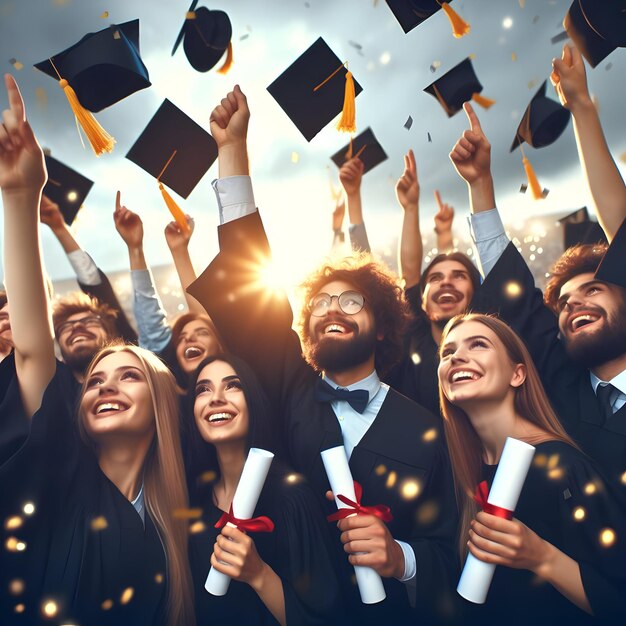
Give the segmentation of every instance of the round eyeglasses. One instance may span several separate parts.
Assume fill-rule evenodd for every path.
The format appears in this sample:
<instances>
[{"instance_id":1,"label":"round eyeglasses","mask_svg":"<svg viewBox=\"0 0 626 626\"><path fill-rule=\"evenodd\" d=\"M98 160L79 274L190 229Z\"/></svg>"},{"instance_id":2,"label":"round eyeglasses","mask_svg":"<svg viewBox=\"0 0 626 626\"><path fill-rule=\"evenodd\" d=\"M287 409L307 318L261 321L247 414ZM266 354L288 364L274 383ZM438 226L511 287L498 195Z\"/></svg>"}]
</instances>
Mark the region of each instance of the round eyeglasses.
<instances>
[{"instance_id":1,"label":"round eyeglasses","mask_svg":"<svg viewBox=\"0 0 626 626\"><path fill-rule=\"evenodd\" d=\"M324 316L332 304L333 299L337 299L338 305L341 311L348 315L355 315L363 309L365 301L363 295L355 291L345 291L340 294L332 296L326 293L320 293L313 297L308 304L308 308L312 316L319 317Z\"/></svg>"}]
</instances>

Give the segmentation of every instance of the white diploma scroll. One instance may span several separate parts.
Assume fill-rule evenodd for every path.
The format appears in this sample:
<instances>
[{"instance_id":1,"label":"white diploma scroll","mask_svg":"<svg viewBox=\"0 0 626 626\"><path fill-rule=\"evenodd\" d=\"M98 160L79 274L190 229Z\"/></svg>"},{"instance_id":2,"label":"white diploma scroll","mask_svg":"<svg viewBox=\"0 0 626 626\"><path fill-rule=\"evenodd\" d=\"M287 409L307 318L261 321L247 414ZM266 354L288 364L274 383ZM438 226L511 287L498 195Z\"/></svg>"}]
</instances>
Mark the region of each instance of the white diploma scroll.
<instances>
[{"instance_id":1,"label":"white diploma scroll","mask_svg":"<svg viewBox=\"0 0 626 626\"><path fill-rule=\"evenodd\" d=\"M340 501L337 497L340 494L355 502L356 498L353 479L349 467L345 449L342 445L322 451L321 455L335 500L337 508L350 508L347 504ZM372 604L380 602L385 599L386 595L381 578L376 571L369 567L359 566L354 566L356 578L362 602L366 604Z\"/></svg>"},{"instance_id":2,"label":"white diploma scroll","mask_svg":"<svg viewBox=\"0 0 626 626\"><path fill-rule=\"evenodd\" d=\"M274 456L271 452L257 448L251 448L242 472L232 503L232 512L234 517L241 520L252 518L256 506ZM227 593L231 578L211 567L205 583L205 590L216 596L223 596ZM229 521L228 526L235 527Z\"/></svg>"},{"instance_id":3,"label":"white diploma scroll","mask_svg":"<svg viewBox=\"0 0 626 626\"><path fill-rule=\"evenodd\" d=\"M507 437L504 447L487 500L489 504L512 511L516 508L535 450L533 446L513 438ZM495 565L486 563L477 559L470 553L467 557L456 591L464 598L474 603L481 604L485 602L495 570Z\"/></svg>"}]
</instances>

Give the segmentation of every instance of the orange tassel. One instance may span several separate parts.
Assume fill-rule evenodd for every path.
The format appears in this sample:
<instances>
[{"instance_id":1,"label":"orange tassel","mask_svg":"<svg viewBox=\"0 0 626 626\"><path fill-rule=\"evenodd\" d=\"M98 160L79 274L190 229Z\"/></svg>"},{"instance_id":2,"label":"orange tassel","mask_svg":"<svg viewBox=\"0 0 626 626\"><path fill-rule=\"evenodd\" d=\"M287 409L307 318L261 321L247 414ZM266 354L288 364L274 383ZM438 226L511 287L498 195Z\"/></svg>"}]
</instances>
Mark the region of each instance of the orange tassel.
<instances>
[{"instance_id":1,"label":"orange tassel","mask_svg":"<svg viewBox=\"0 0 626 626\"><path fill-rule=\"evenodd\" d=\"M356 133L355 92L354 82L351 71L347 71L345 78L345 84L344 101L342 115L337 126L337 130L344 132L352 133Z\"/></svg>"},{"instance_id":2,"label":"orange tassel","mask_svg":"<svg viewBox=\"0 0 626 626\"><path fill-rule=\"evenodd\" d=\"M226 58L223 64L216 72L223 75L227 73L230 69L233 63L233 55L232 42L229 43L227 50Z\"/></svg>"},{"instance_id":3,"label":"orange tassel","mask_svg":"<svg viewBox=\"0 0 626 626\"><path fill-rule=\"evenodd\" d=\"M478 93L474 93L472 96L472 100L482 107L488 109L496 103L496 101L492 99L487 98Z\"/></svg>"},{"instance_id":4,"label":"orange tassel","mask_svg":"<svg viewBox=\"0 0 626 626\"><path fill-rule=\"evenodd\" d=\"M190 232L190 228L185 215L181 209L167 191L161 182L159 182L159 188L166 204L172 215L179 226L184 232Z\"/></svg>"},{"instance_id":5,"label":"orange tassel","mask_svg":"<svg viewBox=\"0 0 626 626\"><path fill-rule=\"evenodd\" d=\"M470 31L470 25L455 11L451 8L447 2L439 2L440 6L446 14L453 28L453 34L455 38L460 38L469 33Z\"/></svg>"},{"instance_id":6,"label":"orange tassel","mask_svg":"<svg viewBox=\"0 0 626 626\"><path fill-rule=\"evenodd\" d=\"M351 136L348 149L345 155L345 160L347 161L351 159L353 155L353 139Z\"/></svg>"},{"instance_id":7,"label":"orange tassel","mask_svg":"<svg viewBox=\"0 0 626 626\"><path fill-rule=\"evenodd\" d=\"M523 163L527 178L529 187L531 191L532 195L535 200L543 199L543 192L533 168L531 164L528 159L524 155L523 159Z\"/></svg>"},{"instance_id":8,"label":"orange tassel","mask_svg":"<svg viewBox=\"0 0 626 626\"><path fill-rule=\"evenodd\" d=\"M58 82L63 89L78 123L82 128L86 136L96 155L99 156L105 152L112 152L116 140L100 125L91 112L85 109L80 103L74 90L64 78Z\"/></svg>"}]
</instances>

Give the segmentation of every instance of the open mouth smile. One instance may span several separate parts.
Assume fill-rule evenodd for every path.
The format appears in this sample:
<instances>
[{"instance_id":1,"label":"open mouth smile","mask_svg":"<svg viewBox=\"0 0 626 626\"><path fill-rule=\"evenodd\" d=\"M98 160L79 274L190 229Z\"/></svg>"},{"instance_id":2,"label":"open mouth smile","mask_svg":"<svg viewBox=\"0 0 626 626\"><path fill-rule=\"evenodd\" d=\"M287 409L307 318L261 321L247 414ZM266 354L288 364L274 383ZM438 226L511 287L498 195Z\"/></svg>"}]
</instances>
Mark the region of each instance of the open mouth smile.
<instances>
[{"instance_id":1,"label":"open mouth smile","mask_svg":"<svg viewBox=\"0 0 626 626\"><path fill-rule=\"evenodd\" d=\"M602 317L595 313L585 312L587 313L580 313L574 314L570 317L568 325L571 331L575 333L584 327L594 323L598 321Z\"/></svg>"},{"instance_id":2,"label":"open mouth smile","mask_svg":"<svg viewBox=\"0 0 626 626\"><path fill-rule=\"evenodd\" d=\"M223 412L214 413L209 415L205 418L210 424L223 424L231 421L235 418L235 414L230 412L223 411Z\"/></svg>"},{"instance_id":3,"label":"open mouth smile","mask_svg":"<svg viewBox=\"0 0 626 626\"><path fill-rule=\"evenodd\" d=\"M451 384L458 383L462 383L471 382L477 380L481 378L481 376L475 372L470 370L464 369L462 370L453 370L449 375L448 379Z\"/></svg>"},{"instance_id":4,"label":"open mouth smile","mask_svg":"<svg viewBox=\"0 0 626 626\"><path fill-rule=\"evenodd\" d=\"M439 305L443 305L443 306L456 304L462 301L463 297L462 293L456 290L443 290L434 296L434 301Z\"/></svg>"},{"instance_id":5,"label":"open mouth smile","mask_svg":"<svg viewBox=\"0 0 626 626\"><path fill-rule=\"evenodd\" d=\"M204 355L204 349L197 346L190 346L185 349L184 354L184 358L187 360L192 360L197 359Z\"/></svg>"},{"instance_id":6,"label":"open mouth smile","mask_svg":"<svg viewBox=\"0 0 626 626\"><path fill-rule=\"evenodd\" d=\"M97 415L101 415L115 413L125 411L129 408L126 404L120 402L114 401L109 401L105 402L101 402L96 405L94 412Z\"/></svg>"}]
</instances>

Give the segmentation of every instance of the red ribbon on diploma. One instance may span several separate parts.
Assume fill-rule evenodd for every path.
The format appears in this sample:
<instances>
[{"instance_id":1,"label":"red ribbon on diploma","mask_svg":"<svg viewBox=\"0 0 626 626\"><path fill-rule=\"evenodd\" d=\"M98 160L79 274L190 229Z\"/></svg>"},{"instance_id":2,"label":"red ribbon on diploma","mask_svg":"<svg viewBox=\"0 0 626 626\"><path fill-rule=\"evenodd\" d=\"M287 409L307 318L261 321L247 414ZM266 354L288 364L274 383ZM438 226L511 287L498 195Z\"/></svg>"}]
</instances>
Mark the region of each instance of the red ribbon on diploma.
<instances>
[{"instance_id":1,"label":"red ribbon on diploma","mask_svg":"<svg viewBox=\"0 0 626 626\"><path fill-rule=\"evenodd\" d=\"M365 506L361 505L362 491L361 485L356 481L354 481L354 487L356 502L351 500L342 494L338 494L337 497L343 503L348 505L349 508L342 508L327 517L328 522L340 520L355 514L360 515L373 515L385 522L390 522L393 518L390 508L382 504L370 506Z\"/></svg>"},{"instance_id":2,"label":"red ribbon on diploma","mask_svg":"<svg viewBox=\"0 0 626 626\"><path fill-rule=\"evenodd\" d=\"M504 519L511 520L513 517L514 512L504 508L491 504L487 501L489 490L486 480L478 484L475 492L474 499L481 507L484 512L491 514Z\"/></svg>"},{"instance_id":3,"label":"red ribbon on diploma","mask_svg":"<svg viewBox=\"0 0 626 626\"><path fill-rule=\"evenodd\" d=\"M232 524L240 530L250 532L272 532L274 529L274 524L271 519L265 516L260 516L255 518L245 519L239 519L233 516L232 505L231 506L229 512L223 514L215 524L215 528L219 529L223 527L228 523Z\"/></svg>"}]
</instances>

